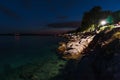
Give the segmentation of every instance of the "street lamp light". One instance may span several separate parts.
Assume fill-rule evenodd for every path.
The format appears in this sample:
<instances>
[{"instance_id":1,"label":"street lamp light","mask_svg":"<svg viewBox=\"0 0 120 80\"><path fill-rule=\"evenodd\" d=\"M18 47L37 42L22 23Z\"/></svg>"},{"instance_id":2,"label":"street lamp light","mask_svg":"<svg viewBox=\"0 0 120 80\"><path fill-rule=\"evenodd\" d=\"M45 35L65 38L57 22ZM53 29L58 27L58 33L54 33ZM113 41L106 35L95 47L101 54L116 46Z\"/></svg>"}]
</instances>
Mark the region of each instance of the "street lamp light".
<instances>
[{"instance_id":1,"label":"street lamp light","mask_svg":"<svg viewBox=\"0 0 120 80\"><path fill-rule=\"evenodd\" d=\"M107 22L104 20L103 20L100 22L100 26L101 24L102 26L106 24Z\"/></svg>"}]
</instances>

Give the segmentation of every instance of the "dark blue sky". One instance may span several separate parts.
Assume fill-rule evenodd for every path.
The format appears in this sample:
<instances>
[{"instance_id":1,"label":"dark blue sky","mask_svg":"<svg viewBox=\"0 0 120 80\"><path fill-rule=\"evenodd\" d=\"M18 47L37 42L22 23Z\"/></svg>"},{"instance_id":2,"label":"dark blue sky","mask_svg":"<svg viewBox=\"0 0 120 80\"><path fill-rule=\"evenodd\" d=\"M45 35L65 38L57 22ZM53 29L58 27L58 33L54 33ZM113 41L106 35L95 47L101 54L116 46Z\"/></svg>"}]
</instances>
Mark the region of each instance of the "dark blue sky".
<instances>
[{"instance_id":1,"label":"dark blue sky","mask_svg":"<svg viewBox=\"0 0 120 80\"><path fill-rule=\"evenodd\" d=\"M119 4L120 2L120 0L0 0L0 32L21 32L38 31L42 29L40 28L45 28L48 23L60 22L73 21L81 21L82 17L84 12L89 10L94 6L98 6L98 5L102 7L104 11L105 10L109 10L113 11L120 10Z\"/></svg>"}]
</instances>

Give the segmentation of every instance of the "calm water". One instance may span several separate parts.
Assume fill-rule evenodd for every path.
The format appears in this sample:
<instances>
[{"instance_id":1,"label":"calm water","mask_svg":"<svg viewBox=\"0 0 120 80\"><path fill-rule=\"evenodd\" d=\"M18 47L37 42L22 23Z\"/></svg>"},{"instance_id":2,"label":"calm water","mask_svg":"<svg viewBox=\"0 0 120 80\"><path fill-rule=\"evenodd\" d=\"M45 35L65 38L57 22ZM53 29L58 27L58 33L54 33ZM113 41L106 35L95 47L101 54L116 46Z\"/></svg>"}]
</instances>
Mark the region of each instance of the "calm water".
<instances>
[{"instance_id":1,"label":"calm water","mask_svg":"<svg viewBox=\"0 0 120 80\"><path fill-rule=\"evenodd\" d=\"M53 55L55 55L55 52L54 52L56 48L57 44L59 40L59 38L50 36L19 36L21 37L17 36L19 37L11 36L1 36L0 39L0 71L2 71L3 67L5 66L3 65L9 64L13 67L17 67L23 65L27 63L30 63L35 61L44 60Z\"/></svg>"}]
</instances>

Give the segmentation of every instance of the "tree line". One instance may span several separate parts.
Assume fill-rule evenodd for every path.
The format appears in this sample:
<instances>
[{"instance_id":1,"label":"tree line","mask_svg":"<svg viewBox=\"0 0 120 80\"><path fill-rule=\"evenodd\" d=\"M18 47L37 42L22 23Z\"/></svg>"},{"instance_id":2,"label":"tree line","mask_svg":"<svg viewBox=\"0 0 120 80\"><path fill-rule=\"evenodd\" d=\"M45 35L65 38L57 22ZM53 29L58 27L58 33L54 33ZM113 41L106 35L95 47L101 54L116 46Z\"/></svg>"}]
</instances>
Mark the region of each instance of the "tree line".
<instances>
[{"instance_id":1,"label":"tree line","mask_svg":"<svg viewBox=\"0 0 120 80\"><path fill-rule=\"evenodd\" d=\"M111 24L116 23L120 21L120 11L113 12L109 10L101 10L103 9L99 6L96 6L94 7L88 11L84 13L82 20L81 25L77 30L78 31L82 31L87 29L91 27L92 27L96 28L100 23L101 20L106 20L108 24Z\"/></svg>"}]
</instances>

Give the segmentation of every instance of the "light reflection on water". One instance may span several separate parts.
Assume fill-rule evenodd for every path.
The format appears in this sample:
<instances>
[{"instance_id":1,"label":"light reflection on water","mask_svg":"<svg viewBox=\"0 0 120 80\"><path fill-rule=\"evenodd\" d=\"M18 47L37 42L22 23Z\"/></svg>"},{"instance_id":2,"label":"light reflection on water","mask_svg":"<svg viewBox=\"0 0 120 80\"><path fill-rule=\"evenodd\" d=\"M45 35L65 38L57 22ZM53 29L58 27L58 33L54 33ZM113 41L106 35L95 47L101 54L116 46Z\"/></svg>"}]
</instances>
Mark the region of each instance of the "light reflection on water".
<instances>
[{"instance_id":1,"label":"light reflection on water","mask_svg":"<svg viewBox=\"0 0 120 80\"><path fill-rule=\"evenodd\" d=\"M50 36L14 36L16 37L12 36L1 36L0 39L0 64L1 62L0 66L5 66L3 65L8 64L9 64L14 67L17 67L24 64L37 60L45 59L47 56L51 56L54 55L54 51L52 50L54 50L56 45L57 45L59 38ZM0 67L0 68L1 70L2 68Z\"/></svg>"}]
</instances>

